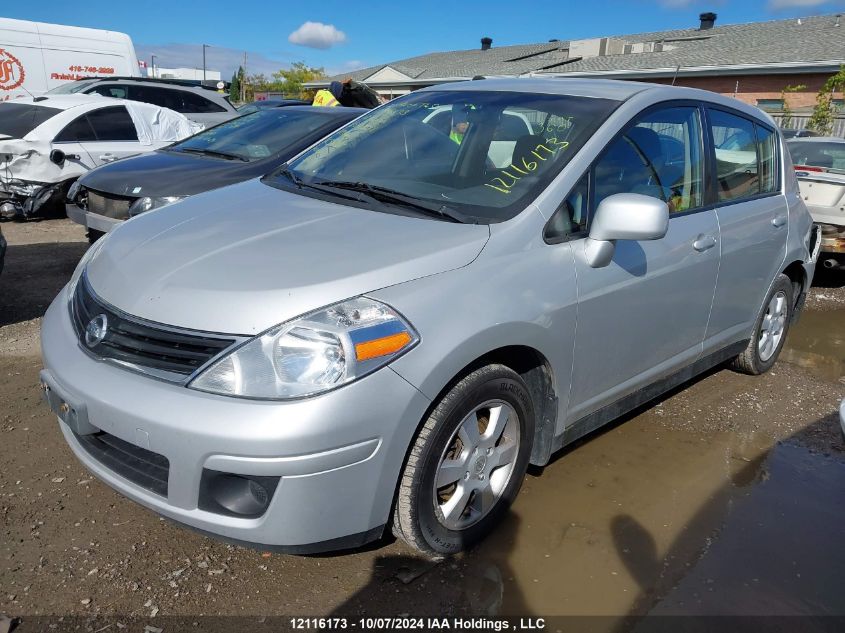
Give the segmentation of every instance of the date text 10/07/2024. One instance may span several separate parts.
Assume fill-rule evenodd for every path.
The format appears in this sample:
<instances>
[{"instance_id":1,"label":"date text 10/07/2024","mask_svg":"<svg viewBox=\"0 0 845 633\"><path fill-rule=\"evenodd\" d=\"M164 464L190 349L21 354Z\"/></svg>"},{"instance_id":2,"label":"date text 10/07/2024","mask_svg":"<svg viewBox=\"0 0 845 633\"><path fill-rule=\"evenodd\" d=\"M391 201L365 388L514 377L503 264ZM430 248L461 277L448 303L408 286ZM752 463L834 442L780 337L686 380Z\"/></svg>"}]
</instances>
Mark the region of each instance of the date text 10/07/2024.
<instances>
[{"instance_id":1,"label":"date text 10/07/2024","mask_svg":"<svg viewBox=\"0 0 845 633\"><path fill-rule=\"evenodd\" d=\"M356 619L340 617L317 618L297 617L290 618L291 628L295 630L319 630L406 631L454 630L459 631L539 631L545 629L545 620L541 618L520 618L513 620L498 618L474 617L404 617L361 617Z\"/></svg>"}]
</instances>

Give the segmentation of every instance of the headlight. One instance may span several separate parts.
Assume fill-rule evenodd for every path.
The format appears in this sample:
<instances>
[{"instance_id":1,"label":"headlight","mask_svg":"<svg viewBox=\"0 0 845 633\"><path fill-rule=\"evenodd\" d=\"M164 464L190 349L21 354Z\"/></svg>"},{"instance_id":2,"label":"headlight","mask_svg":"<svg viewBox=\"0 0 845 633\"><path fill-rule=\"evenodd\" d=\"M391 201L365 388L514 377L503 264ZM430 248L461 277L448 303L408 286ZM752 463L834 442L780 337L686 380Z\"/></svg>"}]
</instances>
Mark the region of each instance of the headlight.
<instances>
[{"instance_id":1,"label":"headlight","mask_svg":"<svg viewBox=\"0 0 845 633\"><path fill-rule=\"evenodd\" d=\"M84 254L77 265L71 278L68 285L68 297L70 302L72 302L76 287L86 266L96 254L103 246L107 240L109 233L100 238L92 245L88 249Z\"/></svg>"},{"instance_id":2,"label":"headlight","mask_svg":"<svg viewBox=\"0 0 845 633\"><path fill-rule=\"evenodd\" d=\"M164 197L144 197L136 199L130 206L128 211L130 218L142 213L174 203L185 198L187 196L166 196Z\"/></svg>"},{"instance_id":3,"label":"headlight","mask_svg":"<svg viewBox=\"0 0 845 633\"><path fill-rule=\"evenodd\" d=\"M224 395L264 399L287 399L315 395L351 382L382 367L410 349L419 341L418 335L402 317L388 306L371 299L361 297L340 303L280 325L250 340L209 367L188 385L194 389Z\"/></svg>"},{"instance_id":4,"label":"headlight","mask_svg":"<svg viewBox=\"0 0 845 633\"><path fill-rule=\"evenodd\" d=\"M78 178L76 181L74 181L68 191L66 199L71 204L75 203L81 187L79 180Z\"/></svg>"}]
</instances>

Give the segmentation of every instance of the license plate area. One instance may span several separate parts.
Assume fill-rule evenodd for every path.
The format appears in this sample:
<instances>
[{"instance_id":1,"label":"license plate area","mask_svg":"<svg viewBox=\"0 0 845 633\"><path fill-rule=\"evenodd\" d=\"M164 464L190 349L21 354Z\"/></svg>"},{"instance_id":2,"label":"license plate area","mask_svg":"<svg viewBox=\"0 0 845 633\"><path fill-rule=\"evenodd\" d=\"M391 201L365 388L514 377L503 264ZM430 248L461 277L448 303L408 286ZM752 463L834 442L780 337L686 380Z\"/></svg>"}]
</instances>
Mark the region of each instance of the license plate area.
<instances>
[{"instance_id":1,"label":"license plate area","mask_svg":"<svg viewBox=\"0 0 845 633\"><path fill-rule=\"evenodd\" d=\"M71 397L56 384L50 373L43 369L40 373L40 379L43 398L53 412L78 435L85 435L95 433L100 430L90 423L85 405Z\"/></svg>"}]
</instances>

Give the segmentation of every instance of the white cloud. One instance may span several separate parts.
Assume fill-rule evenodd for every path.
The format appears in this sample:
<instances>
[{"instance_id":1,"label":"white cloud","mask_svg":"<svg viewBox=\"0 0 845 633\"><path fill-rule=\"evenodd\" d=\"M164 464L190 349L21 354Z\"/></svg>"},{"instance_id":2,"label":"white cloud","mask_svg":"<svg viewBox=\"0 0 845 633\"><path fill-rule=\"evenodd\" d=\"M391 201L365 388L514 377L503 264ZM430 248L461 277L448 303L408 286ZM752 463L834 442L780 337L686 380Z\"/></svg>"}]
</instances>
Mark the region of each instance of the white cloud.
<instances>
[{"instance_id":1,"label":"white cloud","mask_svg":"<svg viewBox=\"0 0 845 633\"><path fill-rule=\"evenodd\" d=\"M327 49L337 44L345 43L346 37L344 32L337 29L334 25L316 22L307 21L296 30L289 35L288 39L291 43L312 48L323 49Z\"/></svg>"},{"instance_id":2,"label":"white cloud","mask_svg":"<svg viewBox=\"0 0 845 633\"><path fill-rule=\"evenodd\" d=\"M830 0L769 0L768 7L773 10L778 10L796 8L809 8L819 6L825 4L842 4L842 2L830 2Z\"/></svg>"}]
</instances>

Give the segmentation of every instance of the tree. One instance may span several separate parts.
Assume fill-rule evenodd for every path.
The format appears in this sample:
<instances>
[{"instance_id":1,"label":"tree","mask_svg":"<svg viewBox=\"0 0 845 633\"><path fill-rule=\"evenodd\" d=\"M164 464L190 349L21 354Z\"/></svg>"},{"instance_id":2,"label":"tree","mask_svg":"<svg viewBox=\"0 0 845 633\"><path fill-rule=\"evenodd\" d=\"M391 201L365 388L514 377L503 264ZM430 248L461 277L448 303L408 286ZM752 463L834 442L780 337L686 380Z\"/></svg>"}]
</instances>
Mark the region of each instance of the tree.
<instances>
[{"instance_id":1,"label":"tree","mask_svg":"<svg viewBox=\"0 0 845 633\"><path fill-rule=\"evenodd\" d=\"M240 102L241 98L241 79L243 75L243 68L239 67L238 71L233 74L230 86L230 100L234 102Z\"/></svg>"},{"instance_id":2,"label":"tree","mask_svg":"<svg viewBox=\"0 0 845 633\"><path fill-rule=\"evenodd\" d=\"M265 75L259 73L257 74L250 75L244 78L244 101L249 102L254 101L255 93L269 91L271 87L269 82Z\"/></svg>"},{"instance_id":3,"label":"tree","mask_svg":"<svg viewBox=\"0 0 845 633\"><path fill-rule=\"evenodd\" d=\"M790 94L805 90L807 86L802 84L797 85L787 85L783 88L781 93L782 109L782 114L780 122L780 128L791 128L793 123L792 118L792 113L787 96Z\"/></svg>"},{"instance_id":4,"label":"tree","mask_svg":"<svg viewBox=\"0 0 845 633\"><path fill-rule=\"evenodd\" d=\"M288 97L299 98L307 97L307 91L302 88L304 83L325 77L325 70L321 67L309 67L303 62L294 62L289 69L282 69L273 73L274 87L278 86L277 90Z\"/></svg>"},{"instance_id":5,"label":"tree","mask_svg":"<svg viewBox=\"0 0 845 633\"><path fill-rule=\"evenodd\" d=\"M833 101L834 93L842 91L845 86L845 66L840 66L839 72L829 78L818 93L815 107L808 123L807 127L817 131L823 135L830 135L833 130L834 118L838 110Z\"/></svg>"}]
</instances>

